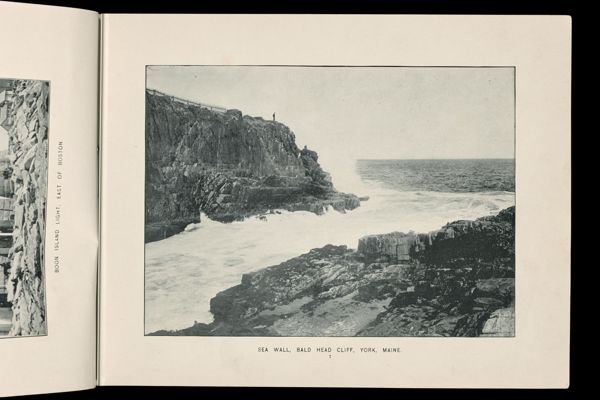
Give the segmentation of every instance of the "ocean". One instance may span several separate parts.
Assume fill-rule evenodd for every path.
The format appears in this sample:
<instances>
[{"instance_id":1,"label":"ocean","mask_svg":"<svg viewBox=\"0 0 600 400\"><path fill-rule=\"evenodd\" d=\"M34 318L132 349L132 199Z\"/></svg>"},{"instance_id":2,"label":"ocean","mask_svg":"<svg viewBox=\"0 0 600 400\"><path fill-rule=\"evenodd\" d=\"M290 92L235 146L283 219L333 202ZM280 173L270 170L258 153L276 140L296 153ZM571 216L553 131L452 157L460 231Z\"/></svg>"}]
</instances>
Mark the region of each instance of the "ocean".
<instances>
[{"instance_id":1,"label":"ocean","mask_svg":"<svg viewBox=\"0 0 600 400\"><path fill-rule=\"evenodd\" d=\"M382 185L388 188L400 191L423 191L457 193L482 192L515 192L514 167L514 159L460 159L458 160L358 160L356 164L357 173L362 180Z\"/></svg>"},{"instance_id":2,"label":"ocean","mask_svg":"<svg viewBox=\"0 0 600 400\"><path fill-rule=\"evenodd\" d=\"M274 265L327 244L344 245L355 249L359 238L365 235L398 231L428 232L439 228L448 222L461 219L471 219L495 214L502 209L515 204L514 160L510 159L470 160L358 160L355 165L355 178L342 188L360 196L369 196L369 200L362 203L360 207L344 214L331 210L320 216L307 212L284 212L270 215L264 220L255 217L228 224L219 223L202 216L202 223L188 226L186 231L163 240L146 244L145 287L145 332L149 333L162 329L179 329L191 326L195 322L211 323L213 317L209 310L209 300L219 292L240 283L242 274Z\"/></svg>"}]
</instances>

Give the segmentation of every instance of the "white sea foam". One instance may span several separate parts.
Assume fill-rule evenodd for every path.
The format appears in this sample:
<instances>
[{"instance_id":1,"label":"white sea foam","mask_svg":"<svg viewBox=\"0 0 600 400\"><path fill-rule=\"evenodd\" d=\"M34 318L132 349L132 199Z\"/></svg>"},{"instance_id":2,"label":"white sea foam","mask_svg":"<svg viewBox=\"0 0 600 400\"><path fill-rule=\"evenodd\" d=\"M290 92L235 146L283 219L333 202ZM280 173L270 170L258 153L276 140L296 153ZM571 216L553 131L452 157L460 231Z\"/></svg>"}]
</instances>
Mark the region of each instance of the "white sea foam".
<instances>
[{"instance_id":1,"label":"white sea foam","mask_svg":"<svg viewBox=\"0 0 600 400\"><path fill-rule=\"evenodd\" d=\"M146 308L146 333L162 329L179 329L191 326L195 321L209 323L213 318L209 310L209 300L219 292L240 283L242 274L277 264L286 260L327 244L346 245L355 249L360 236L395 231L409 231L426 232L437 229L448 222L460 219L474 219L482 216L495 214L502 209L514 205L514 192L446 193L421 191L401 192L362 182L354 193L371 197L358 208L345 214L330 210L321 216L306 212L283 212L267 215L266 220L255 217L242 221L225 224L213 221L203 215L201 223L187 228L184 232L161 241L146 244L145 296Z\"/></svg>"}]
</instances>

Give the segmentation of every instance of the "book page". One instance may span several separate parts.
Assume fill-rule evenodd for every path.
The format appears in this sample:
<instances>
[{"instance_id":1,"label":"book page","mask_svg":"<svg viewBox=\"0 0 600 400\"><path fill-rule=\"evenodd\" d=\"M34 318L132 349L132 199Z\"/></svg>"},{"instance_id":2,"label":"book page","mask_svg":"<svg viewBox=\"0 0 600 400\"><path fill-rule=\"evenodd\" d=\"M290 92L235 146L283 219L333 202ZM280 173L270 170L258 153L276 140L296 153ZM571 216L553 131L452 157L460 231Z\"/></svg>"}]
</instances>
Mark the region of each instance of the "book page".
<instances>
[{"instance_id":1,"label":"book page","mask_svg":"<svg viewBox=\"0 0 600 400\"><path fill-rule=\"evenodd\" d=\"M100 334L100 384L111 385L409 387L567 387L569 383L570 119L570 21L568 17L512 16L105 15L103 22L102 219Z\"/></svg>"},{"instance_id":2,"label":"book page","mask_svg":"<svg viewBox=\"0 0 600 400\"><path fill-rule=\"evenodd\" d=\"M0 223L0 354L4 366L0 387L0 396L20 395L85 389L95 387L96 346L97 196L98 15L94 12L72 9L0 2L0 47L3 55L0 64Z\"/></svg>"}]
</instances>

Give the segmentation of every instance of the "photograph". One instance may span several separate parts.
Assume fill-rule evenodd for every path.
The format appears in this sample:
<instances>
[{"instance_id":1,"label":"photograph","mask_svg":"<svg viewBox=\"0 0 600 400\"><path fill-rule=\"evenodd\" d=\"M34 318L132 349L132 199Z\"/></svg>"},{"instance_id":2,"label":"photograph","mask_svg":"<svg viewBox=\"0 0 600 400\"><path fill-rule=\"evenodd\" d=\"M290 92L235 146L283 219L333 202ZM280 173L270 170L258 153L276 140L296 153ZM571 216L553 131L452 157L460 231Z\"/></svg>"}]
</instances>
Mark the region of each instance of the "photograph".
<instances>
[{"instance_id":1,"label":"photograph","mask_svg":"<svg viewBox=\"0 0 600 400\"><path fill-rule=\"evenodd\" d=\"M515 78L515 66L480 66L206 65L146 65L145 102L144 336L355 337L517 337L515 298Z\"/></svg>"},{"instance_id":2,"label":"photograph","mask_svg":"<svg viewBox=\"0 0 600 400\"><path fill-rule=\"evenodd\" d=\"M25 336L45 336L47 332L45 274L45 248L48 154L49 82L36 80L0 78L0 339Z\"/></svg>"}]
</instances>

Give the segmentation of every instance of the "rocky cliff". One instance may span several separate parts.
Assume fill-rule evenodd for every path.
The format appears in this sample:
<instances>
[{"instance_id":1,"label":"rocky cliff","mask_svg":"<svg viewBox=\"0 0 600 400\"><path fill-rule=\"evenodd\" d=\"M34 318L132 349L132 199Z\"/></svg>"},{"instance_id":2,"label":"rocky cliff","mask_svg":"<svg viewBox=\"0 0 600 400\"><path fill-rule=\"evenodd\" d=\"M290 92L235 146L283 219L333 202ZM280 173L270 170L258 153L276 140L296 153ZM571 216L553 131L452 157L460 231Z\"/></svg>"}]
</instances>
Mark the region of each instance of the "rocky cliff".
<instances>
[{"instance_id":1,"label":"rocky cliff","mask_svg":"<svg viewBox=\"0 0 600 400\"><path fill-rule=\"evenodd\" d=\"M179 331L159 331L154 335L344 336L514 336L514 228L515 208L511 207L492 217L481 218L474 221L455 221L434 232L423 234L394 232L390 234L369 236L359 239L358 250L328 245L275 266L244 275L240 285L225 290L212 299L210 307L215 319L211 324L198 324Z\"/></svg>"},{"instance_id":2,"label":"rocky cliff","mask_svg":"<svg viewBox=\"0 0 600 400\"><path fill-rule=\"evenodd\" d=\"M40 81L18 81L14 95L13 124L9 132L9 155L12 171L11 179L14 183L14 220L13 243L9 251L10 271L8 282L8 299L12 304L12 323L10 336L42 335L46 333L44 249L47 186L49 83Z\"/></svg>"},{"instance_id":3,"label":"rocky cliff","mask_svg":"<svg viewBox=\"0 0 600 400\"><path fill-rule=\"evenodd\" d=\"M356 196L338 192L334 189L330 176L319 166L317 153L306 148L301 150L296 146L294 134L282 123L246 116L236 110L216 111L147 90L146 95L146 242L158 240L182 231L187 224L199 221L201 211L216 221L229 222L268 212L274 209L303 210L321 214L328 205L341 212L358 207L360 203Z\"/></svg>"}]
</instances>

